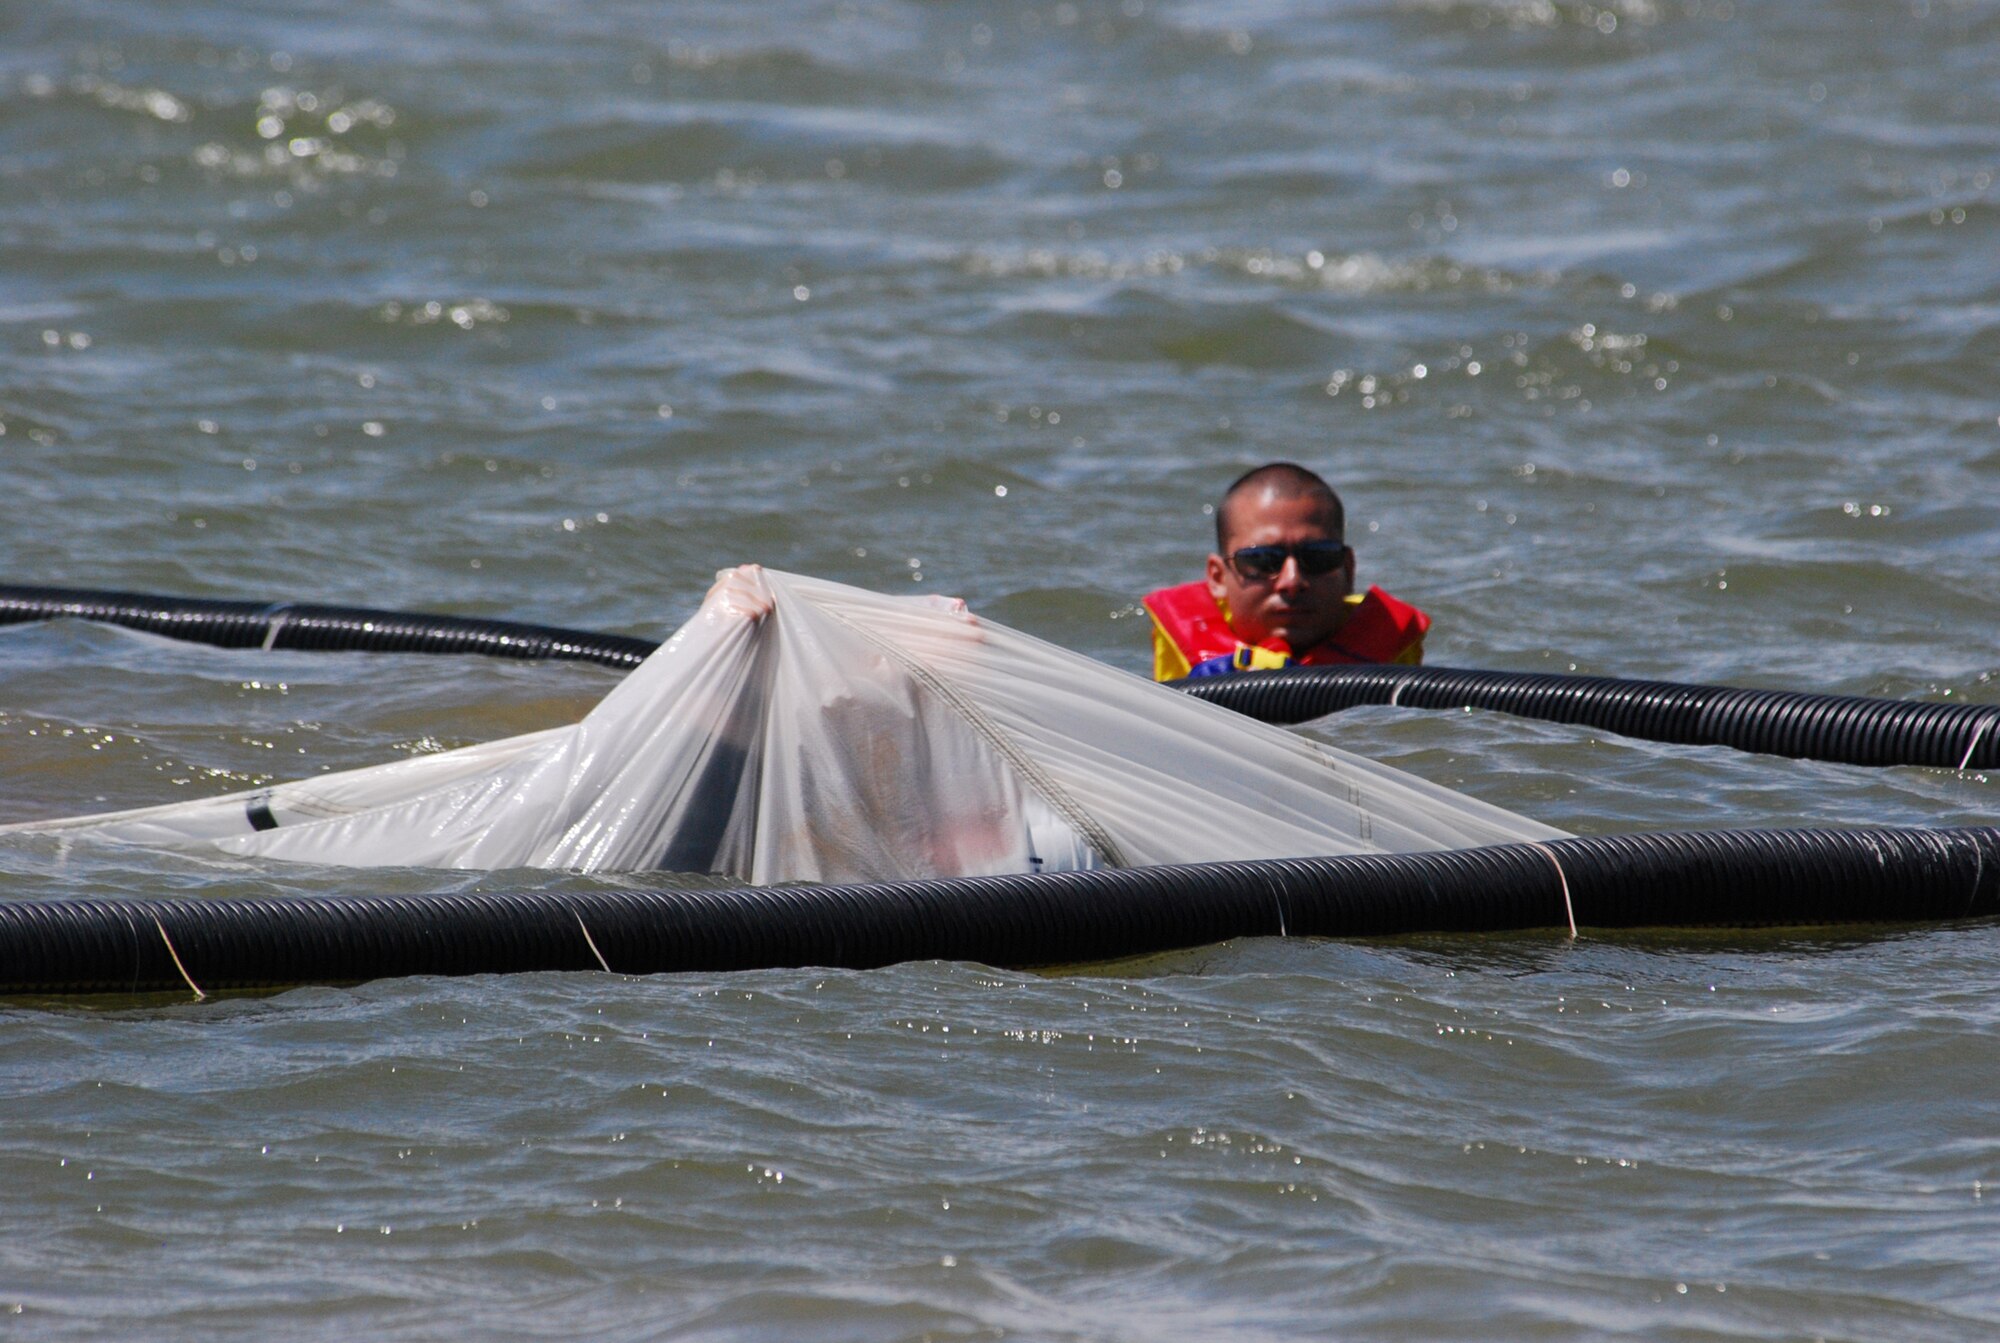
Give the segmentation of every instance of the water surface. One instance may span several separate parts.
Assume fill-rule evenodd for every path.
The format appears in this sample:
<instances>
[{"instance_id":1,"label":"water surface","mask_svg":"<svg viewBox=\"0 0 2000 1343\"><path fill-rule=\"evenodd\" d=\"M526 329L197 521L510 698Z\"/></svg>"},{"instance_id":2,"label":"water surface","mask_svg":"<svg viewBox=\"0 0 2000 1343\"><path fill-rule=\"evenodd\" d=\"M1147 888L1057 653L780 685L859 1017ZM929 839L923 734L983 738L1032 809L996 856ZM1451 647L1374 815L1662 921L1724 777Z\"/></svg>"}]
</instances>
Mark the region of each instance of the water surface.
<instances>
[{"instance_id":1,"label":"water surface","mask_svg":"<svg viewBox=\"0 0 2000 1343\"><path fill-rule=\"evenodd\" d=\"M2000 11L1985 3L1550 2L936 5L219 5L13 5L0 14L0 569L9 581L453 610L664 636L723 564L751 560L884 590L962 595L980 612L1136 672L1147 664L1140 593L1196 572L1219 486L1270 457L1314 464L1344 489L1364 574L1434 613L1430 661L1999 703ZM0 1009L0 1302L20 1336L905 1338L1980 1339L1999 1330L1993 926L1235 945L1042 977L963 964L632 980L595 975L396 981L225 1001L13 1002ZM101 628L0 631L0 819L17 820L214 793L565 722L616 683L603 669L197 649ZM1733 825L1993 823L2000 784L1976 773L1857 769L1644 743L1495 716L1358 710L1307 730L1579 833ZM318 870L28 844L0 848L0 898L515 889L633 878Z\"/></svg>"}]
</instances>

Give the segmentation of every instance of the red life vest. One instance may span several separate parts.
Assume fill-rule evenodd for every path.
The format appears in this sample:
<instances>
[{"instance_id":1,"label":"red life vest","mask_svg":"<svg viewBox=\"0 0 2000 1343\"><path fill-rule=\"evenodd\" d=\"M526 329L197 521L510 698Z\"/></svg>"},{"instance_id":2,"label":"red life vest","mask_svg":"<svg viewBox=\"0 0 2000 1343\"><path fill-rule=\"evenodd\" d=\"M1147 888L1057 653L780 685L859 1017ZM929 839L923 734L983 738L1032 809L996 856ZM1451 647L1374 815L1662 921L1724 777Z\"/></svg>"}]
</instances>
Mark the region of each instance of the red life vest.
<instances>
[{"instance_id":1,"label":"red life vest","mask_svg":"<svg viewBox=\"0 0 2000 1343\"><path fill-rule=\"evenodd\" d=\"M1364 596L1348 598L1353 614L1331 638L1302 653L1292 653L1291 662L1308 665L1421 662L1422 642L1431 620L1425 613L1372 585ZM1154 622L1156 639L1156 678L1175 679L1161 675L1176 659L1166 657L1159 645L1163 640L1189 667L1217 656L1231 656L1245 646L1280 655L1288 651L1279 643L1249 645L1236 634L1205 582L1198 581L1156 591L1143 600Z\"/></svg>"}]
</instances>

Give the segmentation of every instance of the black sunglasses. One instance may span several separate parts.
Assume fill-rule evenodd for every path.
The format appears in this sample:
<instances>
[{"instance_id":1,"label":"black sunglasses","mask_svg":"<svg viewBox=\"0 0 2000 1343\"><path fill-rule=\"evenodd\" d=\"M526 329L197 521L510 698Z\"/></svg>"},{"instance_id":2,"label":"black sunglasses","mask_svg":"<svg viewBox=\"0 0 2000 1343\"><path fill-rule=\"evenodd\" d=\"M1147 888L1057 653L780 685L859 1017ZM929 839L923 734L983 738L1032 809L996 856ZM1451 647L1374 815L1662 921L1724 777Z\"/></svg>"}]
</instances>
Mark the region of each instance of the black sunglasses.
<instances>
[{"instance_id":1,"label":"black sunglasses","mask_svg":"<svg viewBox=\"0 0 2000 1343\"><path fill-rule=\"evenodd\" d=\"M1307 577L1319 577L1330 573L1342 564L1349 550L1345 543L1334 541L1312 541L1293 546L1265 545L1240 548L1229 556L1230 563L1245 580L1267 581L1276 577L1282 570L1288 556L1296 561L1300 574Z\"/></svg>"}]
</instances>

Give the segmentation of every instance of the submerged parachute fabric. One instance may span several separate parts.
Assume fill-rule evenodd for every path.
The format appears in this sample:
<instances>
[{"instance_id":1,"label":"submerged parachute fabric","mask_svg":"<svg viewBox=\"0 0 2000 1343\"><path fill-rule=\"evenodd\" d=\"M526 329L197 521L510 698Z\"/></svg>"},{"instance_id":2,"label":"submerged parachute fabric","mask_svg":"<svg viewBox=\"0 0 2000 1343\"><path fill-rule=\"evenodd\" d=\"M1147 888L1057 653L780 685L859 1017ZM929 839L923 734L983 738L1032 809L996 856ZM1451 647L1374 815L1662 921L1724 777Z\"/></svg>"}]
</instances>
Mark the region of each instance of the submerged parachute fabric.
<instances>
[{"instance_id":1,"label":"submerged parachute fabric","mask_svg":"<svg viewBox=\"0 0 2000 1343\"><path fill-rule=\"evenodd\" d=\"M968 614L958 602L883 596L824 581L746 567L726 572L697 615L574 726L203 801L9 828L339 865L714 871L762 885L787 881L841 882L1442 848L1559 836L1561 832L1348 753L1266 726Z\"/></svg>"}]
</instances>

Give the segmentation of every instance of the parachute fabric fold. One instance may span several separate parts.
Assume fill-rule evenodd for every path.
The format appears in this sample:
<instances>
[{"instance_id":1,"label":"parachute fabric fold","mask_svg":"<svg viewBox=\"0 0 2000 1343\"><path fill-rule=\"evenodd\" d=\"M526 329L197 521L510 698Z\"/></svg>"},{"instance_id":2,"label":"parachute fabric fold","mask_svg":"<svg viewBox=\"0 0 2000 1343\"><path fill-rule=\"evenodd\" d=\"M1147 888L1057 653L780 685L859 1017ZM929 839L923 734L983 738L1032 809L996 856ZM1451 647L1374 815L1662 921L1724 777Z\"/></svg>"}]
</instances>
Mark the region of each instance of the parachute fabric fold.
<instances>
[{"instance_id":1,"label":"parachute fabric fold","mask_svg":"<svg viewBox=\"0 0 2000 1343\"><path fill-rule=\"evenodd\" d=\"M210 800L6 828L338 865L713 871L755 883L856 881L1453 847L1560 836L1561 832L1354 755L1234 714L974 616L945 599L888 597L821 580L750 568L727 571L699 612L576 725Z\"/></svg>"}]
</instances>

